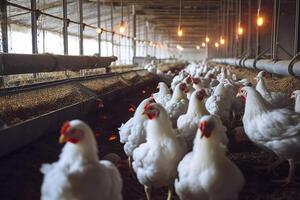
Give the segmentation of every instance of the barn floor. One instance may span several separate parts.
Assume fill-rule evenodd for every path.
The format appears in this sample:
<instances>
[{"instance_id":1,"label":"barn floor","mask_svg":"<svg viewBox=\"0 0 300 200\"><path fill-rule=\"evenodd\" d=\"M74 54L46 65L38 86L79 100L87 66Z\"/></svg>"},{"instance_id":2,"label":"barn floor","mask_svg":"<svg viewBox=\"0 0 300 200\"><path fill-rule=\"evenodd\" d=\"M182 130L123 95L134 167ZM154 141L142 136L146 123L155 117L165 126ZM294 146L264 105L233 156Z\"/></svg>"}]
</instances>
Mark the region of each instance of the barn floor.
<instances>
[{"instance_id":1,"label":"barn floor","mask_svg":"<svg viewBox=\"0 0 300 200\"><path fill-rule=\"evenodd\" d=\"M40 188L42 181L42 174L38 171L42 163L50 163L56 161L61 150L62 146L58 144L58 132L54 133L50 133L37 141L31 145L0 159L0 199L7 200L19 199L26 200L33 200L40 199ZM270 158L276 160L274 156L257 148L239 131L230 130L228 134L231 140L229 157L240 167L246 179L246 184L240 195L240 199L246 200L261 199L259 200L278 199L288 199L293 200L300 199L300 190L298 185L292 185L281 187L271 183L271 178L277 178L273 175L268 176L264 171L255 170L254 166L268 163ZM101 158L108 153L113 152L118 154L125 158L123 151L122 146L114 136L118 134L117 129L122 122L126 122L133 113L128 109L135 106L143 99L151 94L156 87L154 85L150 85L138 91L134 94L130 94L125 98L121 98L114 102L106 103L97 116L92 117L87 121L92 127L95 132L99 146L99 154ZM145 199L143 188L131 175L128 171L121 171L124 183L123 194L125 200L136 200ZM154 199L166 199L166 193L164 189L160 189L155 191ZM276 170L281 177L285 177L287 173L287 164L285 163ZM300 175L298 168L297 173Z\"/></svg>"}]
</instances>

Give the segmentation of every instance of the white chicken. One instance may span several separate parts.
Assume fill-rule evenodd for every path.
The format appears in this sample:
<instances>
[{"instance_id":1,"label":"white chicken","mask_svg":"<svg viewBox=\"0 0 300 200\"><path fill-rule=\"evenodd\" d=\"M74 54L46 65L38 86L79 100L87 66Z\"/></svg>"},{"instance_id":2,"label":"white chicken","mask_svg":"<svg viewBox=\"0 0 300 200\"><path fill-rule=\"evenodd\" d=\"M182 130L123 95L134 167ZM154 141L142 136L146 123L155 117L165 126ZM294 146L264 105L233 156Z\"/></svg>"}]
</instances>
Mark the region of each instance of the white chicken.
<instances>
[{"instance_id":1,"label":"white chicken","mask_svg":"<svg viewBox=\"0 0 300 200\"><path fill-rule=\"evenodd\" d=\"M185 83L181 83L176 86L171 99L167 102L165 108L170 117L172 121L173 125L176 125L177 120L179 116L185 113L186 113L188 105L188 98L187 100L186 94L188 91L188 89Z\"/></svg>"},{"instance_id":2,"label":"white chicken","mask_svg":"<svg viewBox=\"0 0 300 200\"><path fill-rule=\"evenodd\" d=\"M147 118L146 116L142 114L145 106L149 103L154 102L153 98L147 98L141 102L137 108L133 117L129 119L126 123L121 125L119 129L120 141L121 143L125 143L124 146L124 150L127 156L128 156L128 161L130 165L131 163L131 159L133 151L136 148L142 143L146 142L146 132L145 128L147 123Z\"/></svg>"},{"instance_id":3,"label":"white chicken","mask_svg":"<svg viewBox=\"0 0 300 200\"><path fill-rule=\"evenodd\" d=\"M145 107L144 113L149 119L146 127L147 137L147 141L134 150L133 155L133 168L137 175L138 181L143 185L144 185L147 198L149 200L151 199L151 188L158 188L164 186L169 186L168 200L170 200L172 195L171 188L177 175L176 169L178 164L184 155L186 151L180 140L176 137L175 132L172 127L171 122L166 112L162 106L158 104L152 103Z\"/></svg>"},{"instance_id":4,"label":"white chicken","mask_svg":"<svg viewBox=\"0 0 300 200\"><path fill-rule=\"evenodd\" d=\"M243 123L245 131L250 140L262 148L271 150L281 159L289 161L290 168L289 169L289 174L287 178L283 180L286 183L290 183L294 181L295 175L295 166L294 162L300 160L300 114L285 108L275 108L270 104L252 87L242 87L237 96L241 96L245 101L245 112L243 118ZM270 167L275 167L281 162L276 162L277 164Z\"/></svg>"},{"instance_id":5,"label":"white chicken","mask_svg":"<svg viewBox=\"0 0 300 200\"><path fill-rule=\"evenodd\" d=\"M193 93L195 89L193 88L193 84L191 76L189 76L185 78L183 82L185 83L188 89L188 92L186 94L188 99L190 99L191 94Z\"/></svg>"},{"instance_id":6,"label":"white chicken","mask_svg":"<svg viewBox=\"0 0 300 200\"><path fill-rule=\"evenodd\" d=\"M219 132L222 131L222 124L218 117L210 116L207 115L202 117L200 121L198 130L195 137L194 142L193 151L185 155L185 156L178 166L178 179L175 180L175 190L181 200L237 200L239 192L240 192L244 184L244 178L238 167L230 160L226 156L224 148L220 144L222 137ZM221 125L221 130L220 129L219 125Z\"/></svg>"},{"instance_id":7,"label":"white chicken","mask_svg":"<svg viewBox=\"0 0 300 200\"><path fill-rule=\"evenodd\" d=\"M256 77L255 79L257 80L256 90L261 94L264 99L265 99L275 107L286 107L290 105L291 103L291 102L288 97L288 95L280 92L270 92L266 87L265 82L265 78L267 75L267 73L263 71L260 71Z\"/></svg>"},{"instance_id":8,"label":"white chicken","mask_svg":"<svg viewBox=\"0 0 300 200\"><path fill-rule=\"evenodd\" d=\"M219 83L217 87L215 89L213 93L207 100L205 104L207 109L211 114L218 115L222 120L224 124L229 125L232 120L232 107L235 100L235 93L232 85L229 84Z\"/></svg>"},{"instance_id":9,"label":"white chicken","mask_svg":"<svg viewBox=\"0 0 300 200\"><path fill-rule=\"evenodd\" d=\"M111 161L99 160L97 150L97 145L92 131L88 125L79 120L73 120L66 123L62 126L59 142L68 142L63 148L58 161L52 164L43 164L40 171L45 175L41 189L41 200L67 200L71 199L82 200L109 200L113 199L120 200L122 199L122 181L118 170Z\"/></svg>"},{"instance_id":10,"label":"white chicken","mask_svg":"<svg viewBox=\"0 0 300 200\"><path fill-rule=\"evenodd\" d=\"M199 121L200 120L202 116L209 114L205 107L204 98L208 96L207 95L206 92L202 89L203 90L194 91L192 95L191 96L188 107L187 113L180 116L177 121L177 125L178 131L181 137L185 139L186 143L187 143L188 149L191 149L195 135L196 132L198 127Z\"/></svg>"},{"instance_id":11,"label":"white chicken","mask_svg":"<svg viewBox=\"0 0 300 200\"><path fill-rule=\"evenodd\" d=\"M300 90L296 90L291 94L291 98L294 99L295 99L295 103L294 110L295 112L300 113Z\"/></svg>"},{"instance_id":12,"label":"white chicken","mask_svg":"<svg viewBox=\"0 0 300 200\"><path fill-rule=\"evenodd\" d=\"M209 71L205 74L204 78L202 77L200 78L203 86L206 88L209 88L214 87L218 85L219 81L216 79L215 74L211 69L210 71Z\"/></svg>"},{"instance_id":13,"label":"white chicken","mask_svg":"<svg viewBox=\"0 0 300 200\"><path fill-rule=\"evenodd\" d=\"M159 82L157 88L158 90L159 88L159 92L152 94L153 97L156 102L160 104L164 107L165 107L167 102L171 99L172 96L171 95L170 89L168 88L167 84L163 82Z\"/></svg>"},{"instance_id":14,"label":"white chicken","mask_svg":"<svg viewBox=\"0 0 300 200\"><path fill-rule=\"evenodd\" d=\"M194 77L193 79L192 77L193 87L195 90L199 90L204 88L201 82L201 79L198 77Z\"/></svg>"},{"instance_id":15,"label":"white chicken","mask_svg":"<svg viewBox=\"0 0 300 200\"><path fill-rule=\"evenodd\" d=\"M187 78L188 74L188 73L183 70L181 71L180 71L178 75L177 75L172 79L171 88L174 92L176 86L177 85L183 81L186 76Z\"/></svg>"}]
</instances>

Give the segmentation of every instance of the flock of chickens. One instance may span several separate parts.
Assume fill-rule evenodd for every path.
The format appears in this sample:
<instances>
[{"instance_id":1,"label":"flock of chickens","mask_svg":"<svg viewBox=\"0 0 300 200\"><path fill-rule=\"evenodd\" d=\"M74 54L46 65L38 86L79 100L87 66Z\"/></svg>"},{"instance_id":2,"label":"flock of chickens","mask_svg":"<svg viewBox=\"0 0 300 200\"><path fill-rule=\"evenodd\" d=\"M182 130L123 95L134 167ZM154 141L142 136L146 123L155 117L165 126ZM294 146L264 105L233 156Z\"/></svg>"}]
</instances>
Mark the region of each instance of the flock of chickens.
<instances>
[{"instance_id":1,"label":"flock of chickens","mask_svg":"<svg viewBox=\"0 0 300 200\"><path fill-rule=\"evenodd\" d=\"M289 170L288 177L282 180L273 180L287 184L296 180L295 173L295 164L300 158L300 90L293 92L291 96L281 93L269 91L266 87L265 80L267 73L259 72L256 78L257 82L255 89L247 79L238 80L225 66L208 67L204 64L191 64L173 78L170 89L164 81L158 84L158 92L153 94L141 102L135 111L135 115L119 128L120 143L124 143L124 150L128 158L130 169L134 171L137 179L144 187L147 200L153 199L152 190L156 188L168 187L167 200L171 200L174 189L181 200L236 200L245 182L242 172L227 156L227 145L229 141L226 133L228 128L232 128L236 122L242 119L244 130L249 139L256 145L261 148L272 152L278 156L278 160L266 168L271 171L282 162L288 160L289 164ZM64 124L61 129L60 142L66 142L58 161L52 164L44 164L41 169L44 176L41 192L41 200L67 199L88 200L100 199L105 200L117 200L122 199L122 180L118 169L112 162L105 160L99 161L96 142L92 131L88 125L79 120L73 120ZM294 108L291 99L295 99Z\"/></svg>"}]
</instances>

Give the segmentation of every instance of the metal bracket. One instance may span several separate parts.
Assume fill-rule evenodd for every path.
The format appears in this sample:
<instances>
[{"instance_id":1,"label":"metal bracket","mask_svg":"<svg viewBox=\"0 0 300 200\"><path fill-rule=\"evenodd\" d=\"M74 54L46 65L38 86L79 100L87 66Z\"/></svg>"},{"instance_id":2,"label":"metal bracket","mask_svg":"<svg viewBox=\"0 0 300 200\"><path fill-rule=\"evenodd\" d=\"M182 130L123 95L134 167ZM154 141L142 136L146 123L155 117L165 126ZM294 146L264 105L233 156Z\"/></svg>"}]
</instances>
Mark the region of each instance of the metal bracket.
<instances>
[{"instance_id":1,"label":"metal bracket","mask_svg":"<svg viewBox=\"0 0 300 200\"><path fill-rule=\"evenodd\" d=\"M300 52L294 56L290 62L288 66L288 71L290 75L295 76L296 76L293 71L293 67L295 62L297 62L299 57L300 57Z\"/></svg>"},{"instance_id":2,"label":"metal bracket","mask_svg":"<svg viewBox=\"0 0 300 200\"><path fill-rule=\"evenodd\" d=\"M253 67L254 69L258 70L256 66L257 61L266 53L271 49L269 48L267 48L267 49L263 51L258 55L256 56L254 60Z\"/></svg>"}]
</instances>

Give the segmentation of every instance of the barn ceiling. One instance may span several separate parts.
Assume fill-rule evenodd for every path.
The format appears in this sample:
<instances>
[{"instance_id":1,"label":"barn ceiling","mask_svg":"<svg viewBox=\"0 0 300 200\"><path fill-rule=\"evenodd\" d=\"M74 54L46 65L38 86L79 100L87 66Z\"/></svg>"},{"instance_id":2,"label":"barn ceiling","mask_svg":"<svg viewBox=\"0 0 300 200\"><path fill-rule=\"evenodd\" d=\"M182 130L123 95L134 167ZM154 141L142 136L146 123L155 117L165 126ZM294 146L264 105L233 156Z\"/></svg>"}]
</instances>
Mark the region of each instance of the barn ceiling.
<instances>
[{"instance_id":1,"label":"barn ceiling","mask_svg":"<svg viewBox=\"0 0 300 200\"><path fill-rule=\"evenodd\" d=\"M132 15L134 5L137 16L137 37L142 40L148 38L149 40L153 39L175 43L186 45L194 45L202 41L207 33L215 33L221 30L222 24L224 24L224 16L236 16L237 12L237 0L182 0L182 13L181 24L183 28L184 36L178 40L177 32L176 34L179 21L179 11L180 5L179 0L123 0L123 6L124 20L127 25L127 35L132 36ZM101 27L110 30L118 31L119 23L121 19L121 0L100 0L101 8ZM93 26L97 26L97 0L83 0L83 22ZM62 17L62 0L37 0L37 9L55 16ZM9 6L8 11L10 23L15 23L30 26L30 12ZM61 33L63 22L49 17L41 16L38 24L40 29L44 29ZM68 0L68 18L74 21L79 21L78 0ZM9 2L18 4L30 8L30 0L9 0ZM78 35L79 26L76 24L70 24L69 29L69 33L73 35ZM94 30L87 27L84 32L85 37L91 37L96 38L97 34ZM232 5L230 11L224 14L224 5L229 3ZM111 14L110 9L113 5L113 29L111 26ZM243 5L247 6L247 1L242 0ZM131 28L129 33L128 28ZM128 23L130 19L130 26Z\"/></svg>"}]
</instances>

